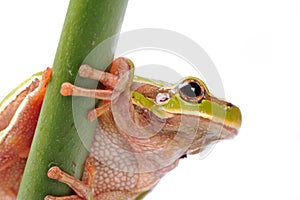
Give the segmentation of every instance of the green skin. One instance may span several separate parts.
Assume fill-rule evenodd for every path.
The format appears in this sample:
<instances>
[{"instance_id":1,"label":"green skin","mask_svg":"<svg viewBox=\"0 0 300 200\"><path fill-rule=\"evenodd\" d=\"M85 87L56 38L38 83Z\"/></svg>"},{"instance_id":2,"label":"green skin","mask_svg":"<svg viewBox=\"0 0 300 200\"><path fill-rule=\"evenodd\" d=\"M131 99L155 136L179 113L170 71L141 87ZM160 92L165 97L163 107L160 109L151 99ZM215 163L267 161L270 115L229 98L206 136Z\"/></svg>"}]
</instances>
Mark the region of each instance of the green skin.
<instances>
[{"instance_id":1,"label":"green skin","mask_svg":"<svg viewBox=\"0 0 300 200\"><path fill-rule=\"evenodd\" d=\"M157 115L162 118L166 118L171 114L178 114L200 116L207 118L214 121L223 123L228 126L232 127L238 130L241 124L242 119L240 109L236 106L223 100L217 98L212 95L209 91L205 83L201 80L197 78L193 77L187 77L175 84L168 87L164 87L163 83L160 83L147 79L141 77L135 76L133 81L145 84L149 84L149 86L164 88L165 90L174 91L168 102L160 105L155 102L155 99L146 97L141 93L134 91L131 94L131 99L133 103L140 106L150 110ZM196 80L201 83L205 90L205 96L200 103L190 103L182 99L176 90L181 82L187 79L192 79Z\"/></svg>"}]
</instances>

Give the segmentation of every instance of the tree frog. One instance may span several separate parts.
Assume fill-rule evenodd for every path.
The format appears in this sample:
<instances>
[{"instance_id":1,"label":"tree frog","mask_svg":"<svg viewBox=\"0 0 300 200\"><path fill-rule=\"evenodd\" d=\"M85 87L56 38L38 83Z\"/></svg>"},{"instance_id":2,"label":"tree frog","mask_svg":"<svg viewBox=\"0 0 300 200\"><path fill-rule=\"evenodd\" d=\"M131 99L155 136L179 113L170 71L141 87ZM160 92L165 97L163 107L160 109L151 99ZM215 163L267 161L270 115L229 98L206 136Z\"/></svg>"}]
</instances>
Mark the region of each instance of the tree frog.
<instances>
[{"instance_id":1,"label":"tree frog","mask_svg":"<svg viewBox=\"0 0 300 200\"><path fill-rule=\"evenodd\" d=\"M88 119L98 121L89 155L85 163L85 168L82 181L71 176L57 166L51 167L48 172L48 177L66 184L74 190L76 194L62 197L47 195L44 200L88 200L92 199L105 200L133 200L139 198L147 192L152 190L162 177L177 166L180 159L192 154L196 154L202 151L209 145L220 140L232 138L237 135L241 122L241 113L238 107L224 100L216 98L211 94L203 81L194 77L187 77L174 84L151 80L134 75L134 65L128 58L118 58L112 62L109 72L104 72L94 69L86 64L80 66L79 75L86 78L99 80L105 87L104 89L87 89L78 87L69 83L63 83L60 93L64 96L81 96L103 100L101 104L87 115ZM5 195L16 195L18 185L3 186L11 181L10 177L14 177L14 169L15 163L23 163L17 170L18 173L14 181L19 183L29 150L16 151L16 146L23 146L20 140L8 143L5 137L9 138L13 133L8 127L13 126L11 123L18 127L22 119L17 117L22 113L15 108L14 101L7 105L12 109L9 114L1 112L0 118L6 120L1 131L0 162L0 169L1 175L10 171L10 175L3 178L5 182L0 184L0 192ZM42 100L43 93L49 79L48 70L46 70L37 88L39 92L38 98ZM37 124L34 120L32 128ZM30 130L31 136L35 130ZM22 138L23 132L18 134Z\"/></svg>"}]
</instances>

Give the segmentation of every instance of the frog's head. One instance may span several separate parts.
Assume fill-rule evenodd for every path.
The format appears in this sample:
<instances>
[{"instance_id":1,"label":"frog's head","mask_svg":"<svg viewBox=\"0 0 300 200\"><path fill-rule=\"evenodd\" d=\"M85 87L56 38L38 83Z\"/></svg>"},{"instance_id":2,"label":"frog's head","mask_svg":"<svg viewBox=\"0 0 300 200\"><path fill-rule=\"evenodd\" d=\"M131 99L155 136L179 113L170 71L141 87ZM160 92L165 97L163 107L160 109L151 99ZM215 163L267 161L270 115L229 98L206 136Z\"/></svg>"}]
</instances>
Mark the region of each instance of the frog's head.
<instances>
[{"instance_id":1,"label":"frog's head","mask_svg":"<svg viewBox=\"0 0 300 200\"><path fill-rule=\"evenodd\" d=\"M163 124L157 133L153 137L160 137L162 141L168 138L172 138L174 144L178 146L185 146L186 150L184 154L194 154L202 151L208 145L219 140L232 138L237 134L241 124L241 113L238 107L222 99L217 98L212 95L203 81L194 77L187 77L172 86L166 87L166 84L154 82L137 77L138 83L131 94L131 100L140 113L145 113L140 110L151 113L151 118L157 120ZM166 141L161 142L166 144Z\"/></svg>"}]
</instances>

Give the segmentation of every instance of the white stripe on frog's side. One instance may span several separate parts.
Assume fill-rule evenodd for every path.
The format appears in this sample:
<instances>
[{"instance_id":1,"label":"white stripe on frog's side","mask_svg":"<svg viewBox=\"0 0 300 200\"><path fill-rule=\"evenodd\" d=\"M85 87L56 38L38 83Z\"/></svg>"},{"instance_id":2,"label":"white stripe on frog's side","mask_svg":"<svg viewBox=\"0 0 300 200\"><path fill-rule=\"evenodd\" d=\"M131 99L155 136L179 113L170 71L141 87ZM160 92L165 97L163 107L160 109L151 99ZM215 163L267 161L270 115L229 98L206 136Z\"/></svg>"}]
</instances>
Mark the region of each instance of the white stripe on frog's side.
<instances>
[{"instance_id":1,"label":"white stripe on frog's side","mask_svg":"<svg viewBox=\"0 0 300 200\"><path fill-rule=\"evenodd\" d=\"M0 103L0 113L7 107L9 103L15 99L18 94L19 94L27 88L33 81L35 79L41 80L42 78L43 72L39 72L33 75L29 78L20 84L7 95L4 98Z\"/></svg>"},{"instance_id":2,"label":"white stripe on frog's side","mask_svg":"<svg viewBox=\"0 0 300 200\"><path fill-rule=\"evenodd\" d=\"M26 80L13 90L4 98L2 102L0 102L0 114L7 108L9 108L9 104L15 100L19 94L26 90L33 82L36 82L36 87L30 92L22 99L21 100L20 98L21 102L16 110L13 115L11 119L8 123L7 127L0 131L0 144L2 141L4 137L5 139L5 137L17 120L20 112L22 112L22 111L24 107L27 103L29 99L30 98L35 95L39 90L39 84L42 78L43 71L35 74Z\"/></svg>"}]
</instances>

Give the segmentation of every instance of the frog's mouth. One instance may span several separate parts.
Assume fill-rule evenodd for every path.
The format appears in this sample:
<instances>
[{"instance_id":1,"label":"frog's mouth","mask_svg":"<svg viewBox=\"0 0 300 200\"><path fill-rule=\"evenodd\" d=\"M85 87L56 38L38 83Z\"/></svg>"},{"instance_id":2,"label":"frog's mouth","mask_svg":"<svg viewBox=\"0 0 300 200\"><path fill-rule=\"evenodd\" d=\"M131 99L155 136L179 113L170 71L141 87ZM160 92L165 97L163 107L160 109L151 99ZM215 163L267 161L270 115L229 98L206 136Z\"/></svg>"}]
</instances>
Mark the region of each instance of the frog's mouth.
<instances>
[{"instance_id":1,"label":"frog's mouth","mask_svg":"<svg viewBox=\"0 0 300 200\"><path fill-rule=\"evenodd\" d=\"M226 111L223 105L218 104L217 106L222 106L222 113L220 108L214 109L208 113L203 112L197 115L188 113L175 114L175 113L169 115L173 115L167 119L167 124L170 124L174 126L168 126L164 127L170 131L177 132L175 131L184 132L185 137L179 137L184 140L186 139L190 141L190 144L186 154L194 154L198 153L202 151L208 146L212 144L221 140L234 138L238 133L239 129L241 125L241 114L239 108L231 104L227 104Z\"/></svg>"},{"instance_id":2,"label":"frog's mouth","mask_svg":"<svg viewBox=\"0 0 300 200\"><path fill-rule=\"evenodd\" d=\"M201 117L200 121L198 130L199 130L195 136L194 140L187 153L188 154L194 154L202 152L208 146L218 142L222 140L234 138L238 133L241 124L241 120L237 121L229 121L225 119L209 119Z\"/></svg>"},{"instance_id":3,"label":"frog's mouth","mask_svg":"<svg viewBox=\"0 0 300 200\"><path fill-rule=\"evenodd\" d=\"M176 122L171 122L174 124L189 123L189 120L194 122L194 127L198 126L200 131L206 131L210 134L215 135L223 135L224 139L233 137L237 134L242 122L242 118L240 110L238 107L230 103L224 101L218 100L218 104L214 101L213 101L204 100L201 106L197 107L186 106L185 109L179 109L175 110L175 109L171 110L171 111L164 109L165 117L169 119L173 119L181 117L181 122L177 119Z\"/></svg>"}]
</instances>

